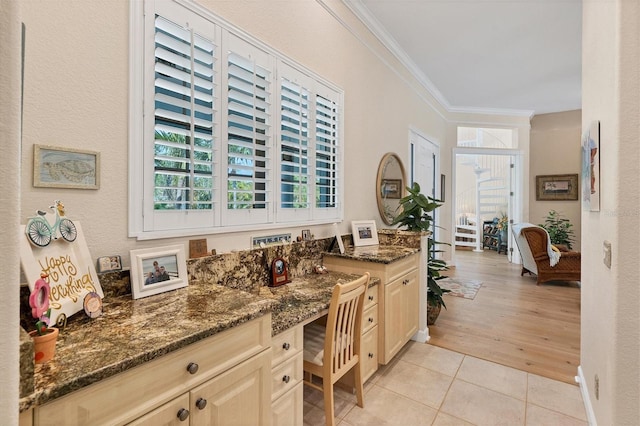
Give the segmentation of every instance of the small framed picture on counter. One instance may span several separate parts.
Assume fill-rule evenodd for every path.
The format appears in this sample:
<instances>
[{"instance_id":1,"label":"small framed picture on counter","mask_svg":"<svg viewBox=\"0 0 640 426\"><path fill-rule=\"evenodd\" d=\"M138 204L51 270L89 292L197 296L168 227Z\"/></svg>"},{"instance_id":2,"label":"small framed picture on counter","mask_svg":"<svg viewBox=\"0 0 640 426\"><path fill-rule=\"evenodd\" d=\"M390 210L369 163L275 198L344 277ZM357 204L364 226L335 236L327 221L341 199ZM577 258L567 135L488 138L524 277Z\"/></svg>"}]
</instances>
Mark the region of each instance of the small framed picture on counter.
<instances>
[{"instance_id":1,"label":"small framed picture on counter","mask_svg":"<svg viewBox=\"0 0 640 426\"><path fill-rule=\"evenodd\" d=\"M131 286L133 299L137 299L184 287L188 286L188 280L186 264L185 247L181 244L177 245L137 250L131 250Z\"/></svg>"},{"instance_id":2,"label":"small framed picture on counter","mask_svg":"<svg viewBox=\"0 0 640 426\"><path fill-rule=\"evenodd\" d=\"M352 230L353 242L355 247L361 246L378 245L379 243L376 224L374 220L364 220L360 221L352 221Z\"/></svg>"},{"instance_id":3,"label":"small framed picture on counter","mask_svg":"<svg viewBox=\"0 0 640 426\"><path fill-rule=\"evenodd\" d=\"M122 264L120 256L104 256L98 258L97 265L97 272L100 273L118 271L122 270Z\"/></svg>"}]
</instances>

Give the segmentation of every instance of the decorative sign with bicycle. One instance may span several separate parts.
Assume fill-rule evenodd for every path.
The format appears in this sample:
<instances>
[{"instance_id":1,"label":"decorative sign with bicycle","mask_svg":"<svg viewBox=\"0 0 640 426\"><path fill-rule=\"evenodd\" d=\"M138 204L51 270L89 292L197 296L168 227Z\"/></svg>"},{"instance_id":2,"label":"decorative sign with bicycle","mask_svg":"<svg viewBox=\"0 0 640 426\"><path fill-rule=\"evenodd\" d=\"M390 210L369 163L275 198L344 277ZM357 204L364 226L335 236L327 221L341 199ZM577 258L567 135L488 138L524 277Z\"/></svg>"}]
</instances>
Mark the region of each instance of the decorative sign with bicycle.
<instances>
[{"instance_id":1,"label":"decorative sign with bicycle","mask_svg":"<svg viewBox=\"0 0 640 426\"><path fill-rule=\"evenodd\" d=\"M28 219L27 223L22 227L25 237L20 243L21 263L31 291L33 291L36 281L44 274L48 275L50 294L51 319L59 326L64 326L68 317L84 309L85 298L98 296L102 299L104 296L79 222L73 221L66 217L64 204L57 199L50 208L51 212L38 210L36 215Z\"/></svg>"}]
</instances>

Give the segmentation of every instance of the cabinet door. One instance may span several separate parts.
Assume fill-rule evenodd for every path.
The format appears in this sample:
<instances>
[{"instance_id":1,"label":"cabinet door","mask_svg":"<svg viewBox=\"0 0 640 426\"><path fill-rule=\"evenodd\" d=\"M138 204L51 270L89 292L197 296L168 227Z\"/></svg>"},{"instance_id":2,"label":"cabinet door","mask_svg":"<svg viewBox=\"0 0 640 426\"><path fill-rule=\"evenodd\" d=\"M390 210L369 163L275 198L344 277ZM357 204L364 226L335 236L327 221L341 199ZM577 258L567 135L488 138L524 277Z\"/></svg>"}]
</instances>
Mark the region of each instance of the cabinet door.
<instances>
[{"instance_id":1,"label":"cabinet door","mask_svg":"<svg viewBox=\"0 0 640 426\"><path fill-rule=\"evenodd\" d=\"M222 425L220 426L268 425L270 421L271 391L271 360L270 351L264 351L222 374L195 388L190 393L190 399L191 425Z\"/></svg>"},{"instance_id":2,"label":"cabinet door","mask_svg":"<svg viewBox=\"0 0 640 426\"><path fill-rule=\"evenodd\" d=\"M129 424L129 426L174 426L189 425L190 416L188 411L185 412L180 410L189 410L189 394L185 392L185 394L161 406ZM181 414L184 420L180 420Z\"/></svg>"},{"instance_id":3,"label":"cabinet door","mask_svg":"<svg viewBox=\"0 0 640 426\"><path fill-rule=\"evenodd\" d=\"M381 352L382 359L382 363L386 364L391 361L392 357L401 349L404 344L405 333L403 325L406 316L403 311L404 304L406 303L404 299L404 286L402 282L402 277L385 286L384 329L384 339Z\"/></svg>"},{"instance_id":4,"label":"cabinet door","mask_svg":"<svg viewBox=\"0 0 640 426\"><path fill-rule=\"evenodd\" d=\"M295 387L273 402L272 406L271 419L272 419L271 426L298 426L303 424L303 383L299 382Z\"/></svg>"},{"instance_id":5,"label":"cabinet door","mask_svg":"<svg viewBox=\"0 0 640 426\"><path fill-rule=\"evenodd\" d=\"M413 271L402 278L403 288L403 311L404 315L402 328L403 332L403 339L405 343L411 339L418 329L419 324L419 280L417 271Z\"/></svg>"}]
</instances>

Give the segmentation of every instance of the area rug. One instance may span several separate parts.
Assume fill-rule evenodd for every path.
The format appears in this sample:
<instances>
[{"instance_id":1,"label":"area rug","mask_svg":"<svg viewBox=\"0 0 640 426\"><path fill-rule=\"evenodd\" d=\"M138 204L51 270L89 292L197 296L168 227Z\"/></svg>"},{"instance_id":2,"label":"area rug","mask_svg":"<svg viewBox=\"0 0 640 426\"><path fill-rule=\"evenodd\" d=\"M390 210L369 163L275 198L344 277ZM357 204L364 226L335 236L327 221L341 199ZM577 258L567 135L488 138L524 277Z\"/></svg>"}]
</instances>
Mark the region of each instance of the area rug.
<instances>
[{"instance_id":1,"label":"area rug","mask_svg":"<svg viewBox=\"0 0 640 426\"><path fill-rule=\"evenodd\" d=\"M438 284L444 289L448 289L452 291L444 294L469 299L474 299L478 291L482 285L482 282L477 280L466 280L447 277L441 280L438 280Z\"/></svg>"}]
</instances>

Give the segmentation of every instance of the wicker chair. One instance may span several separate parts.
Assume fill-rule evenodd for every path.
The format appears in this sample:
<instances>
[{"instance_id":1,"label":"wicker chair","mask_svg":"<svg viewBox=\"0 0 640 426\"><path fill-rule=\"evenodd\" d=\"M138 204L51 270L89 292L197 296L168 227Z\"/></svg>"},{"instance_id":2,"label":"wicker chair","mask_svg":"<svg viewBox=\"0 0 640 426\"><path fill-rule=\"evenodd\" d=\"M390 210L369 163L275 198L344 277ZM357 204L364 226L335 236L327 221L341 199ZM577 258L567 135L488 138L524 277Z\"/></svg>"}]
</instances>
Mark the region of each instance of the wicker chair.
<instances>
[{"instance_id":1,"label":"wicker chair","mask_svg":"<svg viewBox=\"0 0 640 426\"><path fill-rule=\"evenodd\" d=\"M526 272L536 274L537 276L537 284L550 281L581 281L581 256L580 252L568 251L561 250L561 255L558 263L554 266L550 266L550 259L547 251L548 243L548 232L541 227L529 224L522 224L517 235L514 228L515 238L523 260L523 265L521 276Z\"/></svg>"}]
</instances>

